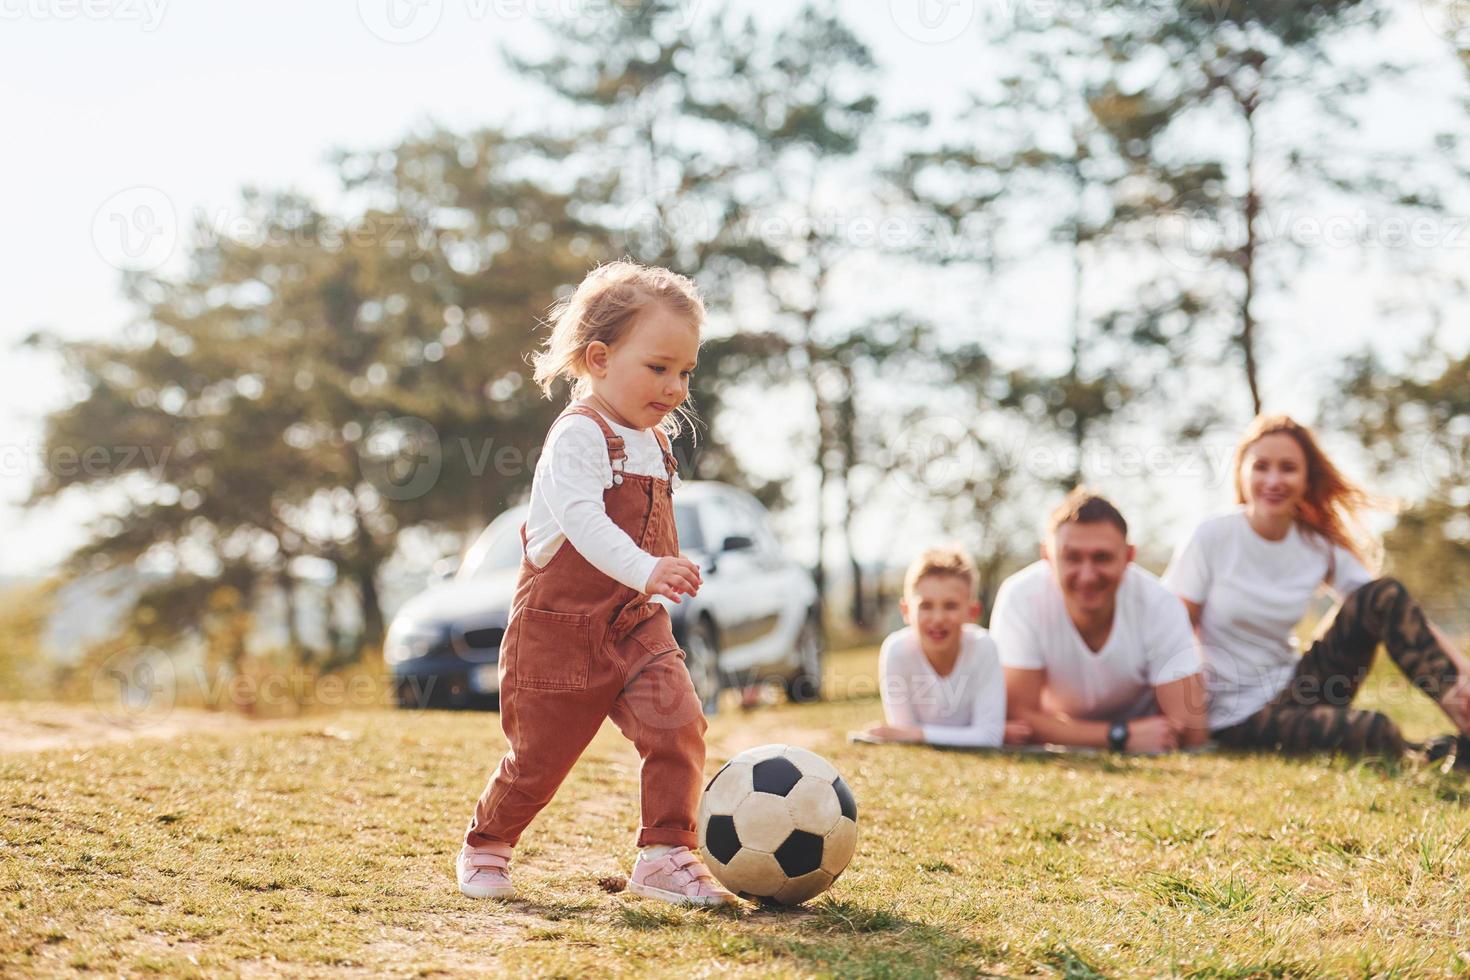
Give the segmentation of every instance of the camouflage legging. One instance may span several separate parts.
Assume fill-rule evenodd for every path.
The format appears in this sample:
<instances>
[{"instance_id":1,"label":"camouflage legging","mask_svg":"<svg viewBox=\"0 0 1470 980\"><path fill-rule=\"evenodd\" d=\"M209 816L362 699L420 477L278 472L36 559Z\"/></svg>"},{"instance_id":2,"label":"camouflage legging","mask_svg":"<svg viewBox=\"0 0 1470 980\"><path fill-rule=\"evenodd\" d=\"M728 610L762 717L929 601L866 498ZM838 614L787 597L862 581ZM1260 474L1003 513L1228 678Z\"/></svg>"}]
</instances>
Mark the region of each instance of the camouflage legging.
<instances>
[{"instance_id":1,"label":"camouflage legging","mask_svg":"<svg viewBox=\"0 0 1470 980\"><path fill-rule=\"evenodd\" d=\"M1382 713L1349 707L1368 671L1378 644L1382 643L1397 666L1413 685L1436 701L1454 685L1459 672L1429 628L1423 611L1398 579L1380 578L1351 593L1321 630L1286 686L1265 706L1239 724L1215 731L1212 736L1222 745L1234 748L1274 748L1286 752L1329 750L1358 754L1402 754L1406 743L1397 725Z\"/></svg>"}]
</instances>

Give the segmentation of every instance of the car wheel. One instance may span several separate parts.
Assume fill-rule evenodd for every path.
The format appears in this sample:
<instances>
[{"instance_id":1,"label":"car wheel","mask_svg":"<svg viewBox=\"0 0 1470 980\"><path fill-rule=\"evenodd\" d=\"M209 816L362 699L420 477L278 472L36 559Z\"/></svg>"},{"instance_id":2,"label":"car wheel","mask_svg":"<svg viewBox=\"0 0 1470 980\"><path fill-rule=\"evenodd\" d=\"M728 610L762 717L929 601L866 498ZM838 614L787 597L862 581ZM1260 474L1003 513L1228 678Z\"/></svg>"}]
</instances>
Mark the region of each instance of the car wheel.
<instances>
[{"instance_id":1,"label":"car wheel","mask_svg":"<svg viewBox=\"0 0 1470 980\"><path fill-rule=\"evenodd\" d=\"M691 628L685 642L686 665L705 714L712 715L718 711L718 697L721 688L718 664L718 644L712 622L702 617Z\"/></svg>"},{"instance_id":2,"label":"car wheel","mask_svg":"<svg viewBox=\"0 0 1470 980\"><path fill-rule=\"evenodd\" d=\"M823 671L824 649L821 626L816 616L811 614L807 619L796 641L797 670L785 683L786 692L791 702L804 703L815 702L821 700L821 683Z\"/></svg>"}]
</instances>

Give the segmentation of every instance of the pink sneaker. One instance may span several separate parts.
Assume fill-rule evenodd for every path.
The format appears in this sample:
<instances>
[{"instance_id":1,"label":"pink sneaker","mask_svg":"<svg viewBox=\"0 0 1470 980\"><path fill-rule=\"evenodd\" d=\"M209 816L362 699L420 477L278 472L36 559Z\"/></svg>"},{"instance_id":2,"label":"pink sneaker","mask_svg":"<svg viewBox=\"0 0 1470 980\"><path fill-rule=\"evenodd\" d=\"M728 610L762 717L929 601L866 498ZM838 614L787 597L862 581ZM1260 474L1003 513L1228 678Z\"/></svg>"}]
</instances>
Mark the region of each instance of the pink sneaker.
<instances>
[{"instance_id":1,"label":"pink sneaker","mask_svg":"<svg viewBox=\"0 0 1470 980\"><path fill-rule=\"evenodd\" d=\"M700 859L686 847L678 847L653 860L645 859L641 856L635 864L628 886L629 891L640 896L682 905L715 906L737 903L737 897L721 886Z\"/></svg>"},{"instance_id":2,"label":"pink sneaker","mask_svg":"<svg viewBox=\"0 0 1470 980\"><path fill-rule=\"evenodd\" d=\"M513 848L503 844L488 844L473 848L463 845L455 861L456 871L460 892L467 897L503 899L513 897L514 889L510 879L508 865Z\"/></svg>"}]
</instances>

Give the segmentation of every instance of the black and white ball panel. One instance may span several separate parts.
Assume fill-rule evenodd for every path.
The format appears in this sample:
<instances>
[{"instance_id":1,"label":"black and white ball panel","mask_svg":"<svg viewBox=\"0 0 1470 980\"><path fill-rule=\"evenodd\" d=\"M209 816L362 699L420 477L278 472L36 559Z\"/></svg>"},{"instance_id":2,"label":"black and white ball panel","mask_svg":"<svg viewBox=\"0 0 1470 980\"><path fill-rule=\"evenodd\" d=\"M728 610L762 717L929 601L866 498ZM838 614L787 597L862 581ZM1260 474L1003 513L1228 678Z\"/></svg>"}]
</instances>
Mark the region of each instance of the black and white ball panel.
<instances>
[{"instance_id":1,"label":"black and white ball panel","mask_svg":"<svg viewBox=\"0 0 1470 980\"><path fill-rule=\"evenodd\" d=\"M706 787L698 825L700 843L712 870L725 886L748 898L793 904L808 900L826 890L847 865L855 851L857 807L849 787L831 764L813 752L793 746L765 745L740 754L719 770Z\"/></svg>"},{"instance_id":2,"label":"black and white ball panel","mask_svg":"<svg viewBox=\"0 0 1470 980\"><path fill-rule=\"evenodd\" d=\"M777 757L760 761L754 764L752 774L753 787L755 791L780 797L786 796L802 778L802 771L791 761L783 757Z\"/></svg>"},{"instance_id":3,"label":"black and white ball panel","mask_svg":"<svg viewBox=\"0 0 1470 980\"><path fill-rule=\"evenodd\" d=\"M740 849L741 843L736 831L733 816L725 815L714 815L709 818L701 844L708 855L720 864L728 864Z\"/></svg>"}]
</instances>

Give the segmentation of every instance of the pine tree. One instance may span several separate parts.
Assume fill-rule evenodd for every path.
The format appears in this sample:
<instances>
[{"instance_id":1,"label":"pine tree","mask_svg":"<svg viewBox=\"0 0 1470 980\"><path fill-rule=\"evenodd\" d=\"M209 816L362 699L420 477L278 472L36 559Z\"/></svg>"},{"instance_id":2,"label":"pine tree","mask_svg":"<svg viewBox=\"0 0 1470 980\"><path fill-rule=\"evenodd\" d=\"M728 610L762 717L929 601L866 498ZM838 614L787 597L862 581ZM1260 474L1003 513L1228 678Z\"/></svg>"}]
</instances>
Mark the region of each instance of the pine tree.
<instances>
[{"instance_id":1,"label":"pine tree","mask_svg":"<svg viewBox=\"0 0 1470 980\"><path fill-rule=\"evenodd\" d=\"M72 573L144 563L168 574L146 589L131 618L140 642L166 647L235 609L248 616L269 589L285 594L294 654L307 658L296 630L307 562L329 570L337 591L350 590L363 629L326 655L328 665L380 644L384 626L379 577L406 528L440 529L455 538L482 524L529 484L533 457L552 410L531 390L523 357L555 289L579 277L587 255L607 248L569 215L567 199L517 176L527 148L489 130L463 138L437 131L382 152L341 155L342 179L365 203L353 219L326 214L297 194L247 191L226 229L197 228L187 272L177 278L134 275L127 285L140 314L130 339L74 342L39 333L29 343L57 350L86 394L46 419L45 451L125 446L136 451L110 467L53 467L38 480L29 502L38 503L74 487L126 492L121 508L97 521L91 540L67 560ZM246 652L238 635L221 655L234 668Z\"/></svg>"}]
</instances>

